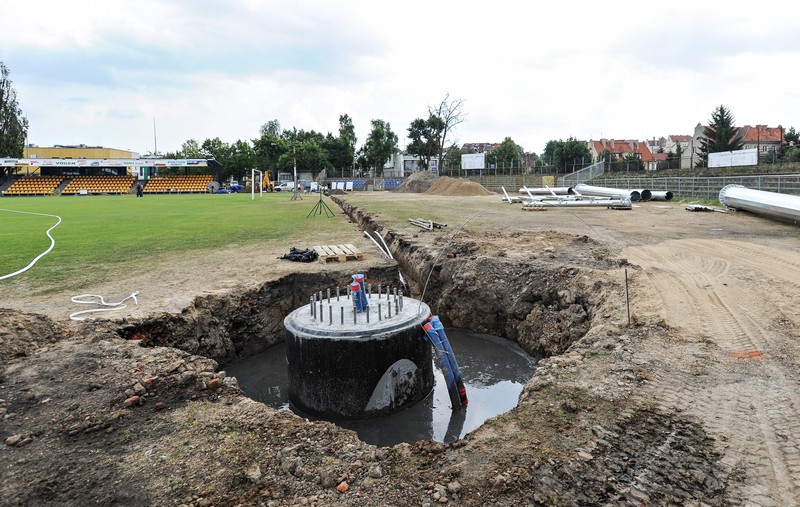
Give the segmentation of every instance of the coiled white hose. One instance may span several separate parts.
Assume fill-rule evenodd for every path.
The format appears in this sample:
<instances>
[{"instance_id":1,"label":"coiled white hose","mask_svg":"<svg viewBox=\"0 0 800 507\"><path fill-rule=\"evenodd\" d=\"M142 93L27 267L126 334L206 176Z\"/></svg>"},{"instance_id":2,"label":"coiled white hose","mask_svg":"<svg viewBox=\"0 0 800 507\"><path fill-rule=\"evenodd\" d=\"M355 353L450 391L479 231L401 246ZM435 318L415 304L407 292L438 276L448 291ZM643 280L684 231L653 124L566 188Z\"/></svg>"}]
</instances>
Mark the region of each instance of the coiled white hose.
<instances>
[{"instance_id":1,"label":"coiled white hose","mask_svg":"<svg viewBox=\"0 0 800 507\"><path fill-rule=\"evenodd\" d=\"M71 320L81 321L86 320L94 320L94 317L79 317L82 315L92 313L119 310L126 308L128 305L123 303L129 299L133 299L135 304L138 304L137 296L139 292L134 292L129 296L118 302L114 303L106 302L102 295L86 294L78 295L71 298L72 302L80 304L87 304L100 305L106 307L96 308L75 312L69 315Z\"/></svg>"}]
</instances>

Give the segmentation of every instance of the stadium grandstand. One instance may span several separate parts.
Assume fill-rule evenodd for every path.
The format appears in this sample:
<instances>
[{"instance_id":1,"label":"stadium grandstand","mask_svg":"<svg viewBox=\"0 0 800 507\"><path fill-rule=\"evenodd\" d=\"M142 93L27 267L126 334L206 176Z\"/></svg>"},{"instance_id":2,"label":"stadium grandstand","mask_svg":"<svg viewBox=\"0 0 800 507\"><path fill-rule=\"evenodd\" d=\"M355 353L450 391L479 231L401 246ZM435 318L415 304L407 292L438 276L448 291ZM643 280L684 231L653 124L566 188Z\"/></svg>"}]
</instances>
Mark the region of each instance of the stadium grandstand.
<instances>
[{"instance_id":1,"label":"stadium grandstand","mask_svg":"<svg viewBox=\"0 0 800 507\"><path fill-rule=\"evenodd\" d=\"M214 180L211 174L206 175L196 174L194 175L162 176L156 176L149 179L143 189L143 193L192 193L207 192L210 184Z\"/></svg>"},{"instance_id":2,"label":"stadium grandstand","mask_svg":"<svg viewBox=\"0 0 800 507\"><path fill-rule=\"evenodd\" d=\"M77 147L31 148L26 147L30 158L0 158L0 180L0 196L85 195L134 193L138 182L142 185L147 193L200 193L209 191L209 185L219 173L220 164L212 159L184 159L138 158L135 153L102 148ZM117 158L93 158L84 156L72 157L81 154L92 155L115 155ZM65 155L56 158L54 154Z\"/></svg>"}]
</instances>

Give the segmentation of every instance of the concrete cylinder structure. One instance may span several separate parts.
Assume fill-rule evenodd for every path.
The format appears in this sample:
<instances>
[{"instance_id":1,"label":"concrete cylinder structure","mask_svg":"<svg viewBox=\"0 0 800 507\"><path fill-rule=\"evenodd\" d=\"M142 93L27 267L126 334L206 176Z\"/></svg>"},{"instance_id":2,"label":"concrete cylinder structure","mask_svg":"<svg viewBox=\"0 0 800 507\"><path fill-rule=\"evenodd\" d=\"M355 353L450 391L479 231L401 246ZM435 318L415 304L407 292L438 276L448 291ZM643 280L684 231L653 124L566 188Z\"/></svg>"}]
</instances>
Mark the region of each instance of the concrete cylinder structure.
<instances>
[{"instance_id":1,"label":"concrete cylinder structure","mask_svg":"<svg viewBox=\"0 0 800 507\"><path fill-rule=\"evenodd\" d=\"M295 310L284 319L290 402L297 409L310 415L328 419L358 419L386 415L410 406L427 396L433 388L433 363L430 345L424 340L423 325L431 315L429 307L418 300L394 294L373 294L370 287L367 305L356 306L350 295L325 299L314 296L309 304Z\"/></svg>"}]
</instances>

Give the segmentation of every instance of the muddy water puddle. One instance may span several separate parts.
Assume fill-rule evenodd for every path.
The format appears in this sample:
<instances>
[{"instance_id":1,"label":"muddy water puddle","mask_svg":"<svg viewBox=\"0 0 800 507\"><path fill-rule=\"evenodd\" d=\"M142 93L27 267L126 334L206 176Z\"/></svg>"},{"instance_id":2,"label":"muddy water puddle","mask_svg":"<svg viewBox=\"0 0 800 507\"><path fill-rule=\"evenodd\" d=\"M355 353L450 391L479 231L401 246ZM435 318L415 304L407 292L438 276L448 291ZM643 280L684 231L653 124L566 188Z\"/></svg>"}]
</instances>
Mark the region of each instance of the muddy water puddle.
<instances>
[{"instance_id":1,"label":"muddy water puddle","mask_svg":"<svg viewBox=\"0 0 800 507\"><path fill-rule=\"evenodd\" d=\"M508 411L516 406L521 390L536 368L536 361L515 344L505 339L458 329L448 329L447 334L455 354L470 403L465 409L454 411L450 409L450 401L438 358L434 358L434 388L426 398L408 409L385 417L352 421L333 421L339 426L355 431L361 440L374 445L387 446L403 442L413 443L420 439L448 442L458 439L477 428L490 418ZM281 344L226 368L227 375L236 377L241 388L250 398L281 410L293 410L288 401L288 380L285 347ZM314 419L296 411L301 416Z\"/></svg>"}]
</instances>

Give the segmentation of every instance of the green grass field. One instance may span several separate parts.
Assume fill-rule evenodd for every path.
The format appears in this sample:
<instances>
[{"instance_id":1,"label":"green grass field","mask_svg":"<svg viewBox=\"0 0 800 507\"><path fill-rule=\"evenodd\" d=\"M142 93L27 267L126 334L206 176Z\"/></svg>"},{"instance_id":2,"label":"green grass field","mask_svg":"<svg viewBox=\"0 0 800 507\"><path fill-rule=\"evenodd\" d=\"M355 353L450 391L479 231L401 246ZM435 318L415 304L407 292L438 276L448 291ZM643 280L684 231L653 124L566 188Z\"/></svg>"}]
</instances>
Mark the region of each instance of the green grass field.
<instances>
[{"instance_id":1,"label":"green grass field","mask_svg":"<svg viewBox=\"0 0 800 507\"><path fill-rule=\"evenodd\" d=\"M292 201L289 193L273 193L251 199L251 194L204 194L125 196L14 197L0 198L0 209L57 215L64 221L50 233L56 240L56 247L30 270L18 276L0 281L0 287L24 278L24 283L32 287L55 286L67 278L83 277L85 272L91 272L94 281L101 281L129 270L144 269L148 266L176 256L195 255L233 245L286 245L286 251L302 239L329 239L344 230L352 232L350 224L339 212L338 207L326 200L336 216L332 218L317 213L307 217L319 200L316 194L303 195L303 199ZM51 244L44 232L57 222L56 218L0 211L0 276L14 272L24 267Z\"/></svg>"}]
</instances>

